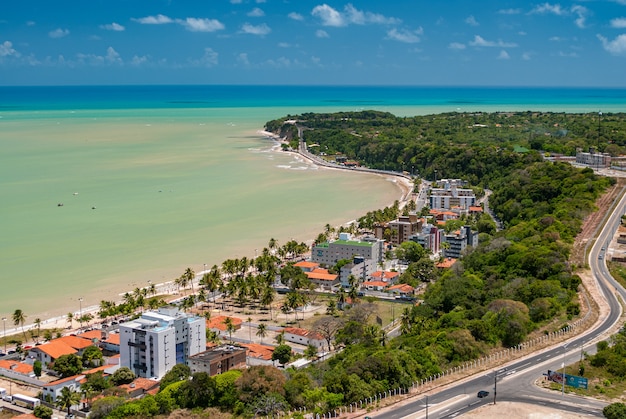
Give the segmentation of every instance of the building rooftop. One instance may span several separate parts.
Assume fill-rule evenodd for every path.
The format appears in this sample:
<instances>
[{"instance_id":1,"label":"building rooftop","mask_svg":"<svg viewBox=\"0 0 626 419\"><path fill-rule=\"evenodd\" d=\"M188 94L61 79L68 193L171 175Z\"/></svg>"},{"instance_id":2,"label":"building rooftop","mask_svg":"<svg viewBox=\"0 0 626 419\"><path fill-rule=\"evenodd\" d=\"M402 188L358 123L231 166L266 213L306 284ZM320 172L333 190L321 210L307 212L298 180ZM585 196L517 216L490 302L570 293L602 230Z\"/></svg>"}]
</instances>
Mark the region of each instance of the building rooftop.
<instances>
[{"instance_id":1,"label":"building rooftop","mask_svg":"<svg viewBox=\"0 0 626 419\"><path fill-rule=\"evenodd\" d=\"M0 369L10 370L23 375L30 375L33 371L33 366L29 364L24 363L11 360L0 360Z\"/></svg>"},{"instance_id":2,"label":"building rooftop","mask_svg":"<svg viewBox=\"0 0 626 419\"><path fill-rule=\"evenodd\" d=\"M55 359L63 355L75 354L79 351L67 343L58 339L56 339L44 344L30 349L30 351L40 351L44 353L54 359Z\"/></svg>"},{"instance_id":3,"label":"building rooftop","mask_svg":"<svg viewBox=\"0 0 626 419\"><path fill-rule=\"evenodd\" d=\"M222 358L225 356L243 352L247 352L248 349L244 347L236 345L221 345L189 357L190 360L200 360L206 362L210 362L214 360Z\"/></svg>"},{"instance_id":4,"label":"building rooftop","mask_svg":"<svg viewBox=\"0 0 626 419\"><path fill-rule=\"evenodd\" d=\"M240 318L220 315L220 316L212 317L206 321L206 327L213 329L217 329L221 331L226 331L227 329L226 324L223 322L229 317L236 329L240 328L243 321Z\"/></svg>"},{"instance_id":5,"label":"building rooftop","mask_svg":"<svg viewBox=\"0 0 626 419\"><path fill-rule=\"evenodd\" d=\"M305 272L305 273L309 279L321 281L333 281L337 279L339 275L328 273L330 272L326 269L321 268L317 268L310 272Z\"/></svg>"},{"instance_id":6,"label":"building rooftop","mask_svg":"<svg viewBox=\"0 0 626 419\"><path fill-rule=\"evenodd\" d=\"M372 248L373 244L372 242L359 241L347 240L337 240L331 243L333 244L346 245L357 246L368 247Z\"/></svg>"}]
</instances>

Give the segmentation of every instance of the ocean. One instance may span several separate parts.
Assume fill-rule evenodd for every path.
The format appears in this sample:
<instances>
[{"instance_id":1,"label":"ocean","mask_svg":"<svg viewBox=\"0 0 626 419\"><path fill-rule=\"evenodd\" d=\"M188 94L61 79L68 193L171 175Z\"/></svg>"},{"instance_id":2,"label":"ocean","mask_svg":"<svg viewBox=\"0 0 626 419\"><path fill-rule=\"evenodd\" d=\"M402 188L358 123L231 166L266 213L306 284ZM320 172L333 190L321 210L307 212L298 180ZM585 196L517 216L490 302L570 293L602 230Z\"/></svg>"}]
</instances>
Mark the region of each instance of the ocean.
<instances>
[{"instance_id":1,"label":"ocean","mask_svg":"<svg viewBox=\"0 0 626 419\"><path fill-rule=\"evenodd\" d=\"M9 317L16 308L25 312L29 324L36 318L46 319L97 304L103 299L118 299L121 293L153 283L170 282L189 266L197 272L232 257L253 257L274 237L280 244L292 239L304 242L315 237L325 224L340 225L391 203L401 195L398 186L384 177L316 168L285 152L258 132L267 120L305 112L375 109L404 116L455 111L500 111L533 110L560 112L623 112L626 108L626 89L510 88L272 86L104 86L0 87L0 296L0 315Z\"/></svg>"}]
</instances>

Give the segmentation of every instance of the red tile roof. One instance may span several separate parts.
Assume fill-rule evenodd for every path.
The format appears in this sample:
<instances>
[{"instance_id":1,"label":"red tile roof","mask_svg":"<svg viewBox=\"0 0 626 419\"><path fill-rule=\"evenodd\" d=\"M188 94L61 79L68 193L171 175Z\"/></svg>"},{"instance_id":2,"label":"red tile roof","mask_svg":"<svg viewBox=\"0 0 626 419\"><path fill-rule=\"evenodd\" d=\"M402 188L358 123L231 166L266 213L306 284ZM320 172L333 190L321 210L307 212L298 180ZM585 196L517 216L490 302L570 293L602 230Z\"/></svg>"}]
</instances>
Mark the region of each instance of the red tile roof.
<instances>
[{"instance_id":1,"label":"red tile roof","mask_svg":"<svg viewBox=\"0 0 626 419\"><path fill-rule=\"evenodd\" d=\"M313 269L319 266L319 263L308 261L300 261L293 265L296 267L304 268Z\"/></svg>"},{"instance_id":2,"label":"red tile roof","mask_svg":"<svg viewBox=\"0 0 626 419\"><path fill-rule=\"evenodd\" d=\"M57 341L65 343L73 348L79 350L84 349L88 347L93 345L92 339L85 338L78 336L65 336L53 340L50 342L55 342Z\"/></svg>"},{"instance_id":3,"label":"red tile roof","mask_svg":"<svg viewBox=\"0 0 626 419\"><path fill-rule=\"evenodd\" d=\"M124 384L117 387L124 389L129 393L136 390L141 389L144 393L159 387L159 381L149 379L140 377L138 377L132 382L128 384Z\"/></svg>"},{"instance_id":4,"label":"red tile roof","mask_svg":"<svg viewBox=\"0 0 626 419\"><path fill-rule=\"evenodd\" d=\"M33 366L28 364L11 360L0 360L0 369L10 370L24 375L30 375L33 371Z\"/></svg>"},{"instance_id":5,"label":"red tile roof","mask_svg":"<svg viewBox=\"0 0 626 419\"><path fill-rule=\"evenodd\" d=\"M373 273L370 275L374 278L379 278L392 279L400 275L400 273L399 272L385 271L377 271Z\"/></svg>"},{"instance_id":6,"label":"red tile roof","mask_svg":"<svg viewBox=\"0 0 626 419\"><path fill-rule=\"evenodd\" d=\"M483 212L483 208L479 206L470 206L469 209L469 211L474 212Z\"/></svg>"},{"instance_id":7,"label":"red tile roof","mask_svg":"<svg viewBox=\"0 0 626 419\"><path fill-rule=\"evenodd\" d=\"M232 322L236 329L240 328L242 323L242 319L234 317L226 316L221 316L211 317L211 319L206 321L206 326L211 329L217 329L221 331L226 331L227 328L224 322L227 318L230 318Z\"/></svg>"},{"instance_id":8,"label":"red tile roof","mask_svg":"<svg viewBox=\"0 0 626 419\"><path fill-rule=\"evenodd\" d=\"M267 361L271 360L274 347L266 345L251 343L238 343L239 345L248 348L248 355L252 358L262 359Z\"/></svg>"},{"instance_id":9,"label":"red tile roof","mask_svg":"<svg viewBox=\"0 0 626 419\"><path fill-rule=\"evenodd\" d=\"M120 345L120 335L117 333L111 333L104 342L115 345Z\"/></svg>"},{"instance_id":10,"label":"red tile roof","mask_svg":"<svg viewBox=\"0 0 626 419\"><path fill-rule=\"evenodd\" d=\"M24 413L16 416L13 416L12 419L37 419L37 417L32 414L28 413Z\"/></svg>"},{"instance_id":11,"label":"red tile roof","mask_svg":"<svg viewBox=\"0 0 626 419\"><path fill-rule=\"evenodd\" d=\"M63 355L74 354L78 353L76 349L65 342L59 339L55 339L45 344L32 348L31 351L39 351L43 352L49 356L53 359L55 359Z\"/></svg>"},{"instance_id":12,"label":"red tile roof","mask_svg":"<svg viewBox=\"0 0 626 419\"><path fill-rule=\"evenodd\" d=\"M320 334L316 332L305 329L299 328L289 327L283 329L284 332L316 340L324 340L323 336Z\"/></svg>"},{"instance_id":13,"label":"red tile roof","mask_svg":"<svg viewBox=\"0 0 626 419\"><path fill-rule=\"evenodd\" d=\"M101 340L102 332L99 330L92 330L79 334L78 336L82 338L91 340L96 339L99 341Z\"/></svg>"},{"instance_id":14,"label":"red tile roof","mask_svg":"<svg viewBox=\"0 0 626 419\"><path fill-rule=\"evenodd\" d=\"M317 268L310 272L305 272L305 273L309 279L311 279L321 281L333 281L337 280L338 276L338 275L334 274L330 274L327 269Z\"/></svg>"},{"instance_id":15,"label":"red tile roof","mask_svg":"<svg viewBox=\"0 0 626 419\"><path fill-rule=\"evenodd\" d=\"M413 292L415 288L407 284L398 284L390 287L389 288L390 291L392 291L396 290L400 292L409 293Z\"/></svg>"},{"instance_id":16,"label":"red tile roof","mask_svg":"<svg viewBox=\"0 0 626 419\"><path fill-rule=\"evenodd\" d=\"M448 258L443 261L439 263L436 264L436 267L439 268L450 268L456 261L456 259L452 258Z\"/></svg>"}]
</instances>

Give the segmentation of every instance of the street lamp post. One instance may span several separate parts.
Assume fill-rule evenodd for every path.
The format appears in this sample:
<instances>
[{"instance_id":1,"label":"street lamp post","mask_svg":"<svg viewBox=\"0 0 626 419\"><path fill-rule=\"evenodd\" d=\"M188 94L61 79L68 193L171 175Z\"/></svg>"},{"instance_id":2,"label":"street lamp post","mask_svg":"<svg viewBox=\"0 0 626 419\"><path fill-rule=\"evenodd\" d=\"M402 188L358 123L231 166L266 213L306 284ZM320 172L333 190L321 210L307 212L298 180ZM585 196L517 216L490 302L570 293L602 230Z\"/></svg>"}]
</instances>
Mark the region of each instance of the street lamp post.
<instances>
[{"instance_id":1,"label":"street lamp post","mask_svg":"<svg viewBox=\"0 0 626 419\"><path fill-rule=\"evenodd\" d=\"M565 360L566 350L567 344L563 346L562 365L562 398L564 399L565 379Z\"/></svg>"}]
</instances>

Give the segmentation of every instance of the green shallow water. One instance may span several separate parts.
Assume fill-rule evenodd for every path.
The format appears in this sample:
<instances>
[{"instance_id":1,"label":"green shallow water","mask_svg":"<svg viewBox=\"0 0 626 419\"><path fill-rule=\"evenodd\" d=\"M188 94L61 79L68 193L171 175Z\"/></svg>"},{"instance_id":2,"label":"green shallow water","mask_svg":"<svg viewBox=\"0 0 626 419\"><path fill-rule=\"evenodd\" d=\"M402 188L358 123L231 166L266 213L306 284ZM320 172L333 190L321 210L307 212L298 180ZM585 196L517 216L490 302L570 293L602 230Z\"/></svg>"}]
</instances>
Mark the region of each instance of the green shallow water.
<instances>
[{"instance_id":1,"label":"green shallow water","mask_svg":"<svg viewBox=\"0 0 626 419\"><path fill-rule=\"evenodd\" d=\"M286 114L287 109L176 109L93 111L37 111L5 113L0 121L0 184L2 233L0 237L0 312L9 314L19 307L28 315L27 324L37 317L46 318L78 310L78 297L84 298L83 308L152 282L161 283L180 275L187 266L197 271L232 257L252 256L274 237L281 243L292 238L302 242L312 238L327 224L340 225L373 209L388 205L401 195L398 188L382 177L330 170L317 169L298 160L296 156L278 151L274 143L257 133L265 121Z\"/></svg>"}]
</instances>

